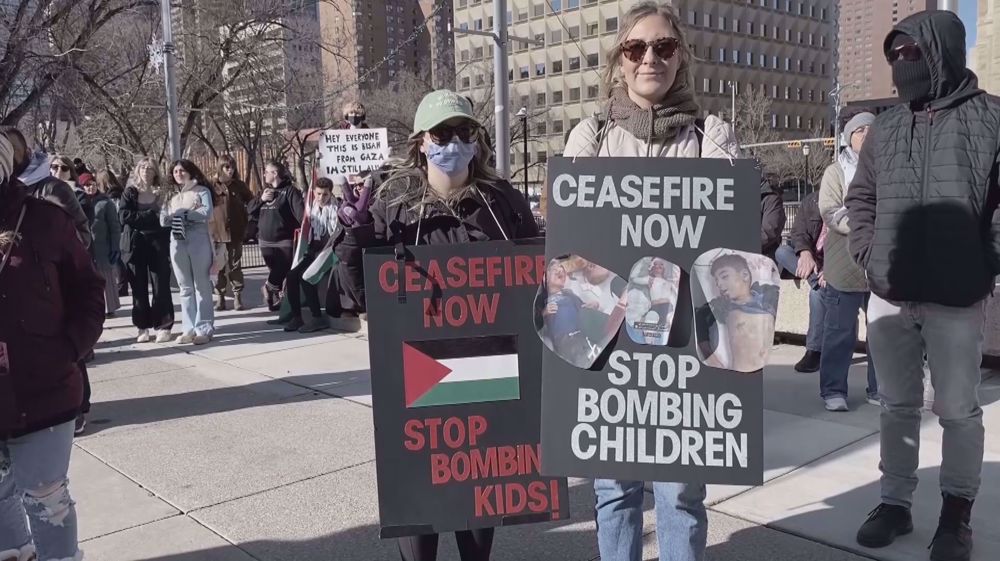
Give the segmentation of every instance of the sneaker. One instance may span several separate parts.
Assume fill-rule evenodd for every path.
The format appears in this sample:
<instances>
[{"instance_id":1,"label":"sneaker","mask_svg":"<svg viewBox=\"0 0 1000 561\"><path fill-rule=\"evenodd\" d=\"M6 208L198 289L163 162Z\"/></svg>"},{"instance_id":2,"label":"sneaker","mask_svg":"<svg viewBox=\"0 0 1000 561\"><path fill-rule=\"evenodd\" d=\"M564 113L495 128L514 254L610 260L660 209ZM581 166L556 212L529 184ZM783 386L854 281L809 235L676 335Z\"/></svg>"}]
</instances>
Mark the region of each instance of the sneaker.
<instances>
[{"instance_id":1,"label":"sneaker","mask_svg":"<svg viewBox=\"0 0 1000 561\"><path fill-rule=\"evenodd\" d=\"M866 399L867 402L872 405L881 406L882 404L880 397L877 393L868 393Z\"/></svg>"},{"instance_id":2,"label":"sneaker","mask_svg":"<svg viewBox=\"0 0 1000 561\"><path fill-rule=\"evenodd\" d=\"M83 434L86 430L87 423L86 418L86 414L82 413L77 416L75 422L74 435L79 436Z\"/></svg>"},{"instance_id":3,"label":"sneaker","mask_svg":"<svg viewBox=\"0 0 1000 561\"><path fill-rule=\"evenodd\" d=\"M930 546L931 552L930 557L931 561L970 561L973 546L972 531L970 524L973 501L949 495L943 493L943 502L937 530Z\"/></svg>"},{"instance_id":4,"label":"sneaker","mask_svg":"<svg viewBox=\"0 0 1000 561\"><path fill-rule=\"evenodd\" d=\"M195 339L194 333L185 333L176 339L178 344L190 344L194 343Z\"/></svg>"},{"instance_id":5,"label":"sneaker","mask_svg":"<svg viewBox=\"0 0 1000 561\"><path fill-rule=\"evenodd\" d=\"M821 353L816 351L807 350L801 360L794 365L794 370L801 373L813 373L819 371L820 365Z\"/></svg>"},{"instance_id":6,"label":"sneaker","mask_svg":"<svg viewBox=\"0 0 1000 561\"><path fill-rule=\"evenodd\" d=\"M194 336L192 342L195 345L204 345L212 341L212 335L204 335L200 334Z\"/></svg>"},{"instance_id":7,"label":"sneaker","mask_svg":"<svg viewBox=\"0 0 1000 561\"><path fill-rule=\"evenodd\" d=\"M901 506L882 503L872 511L859 530L856 539L858 544L870 548L881 548L891 545L897 537L908 534L913 531L912 517L909 509Z\"/></svg>"},{"instance_id":8,"label":"sneaker","mask_svg":"<svg viewBox=\"0 0 1000 561\"><path fill-rule=\"evenodd\" d=\"M825 399L825 407L827 411L836 412L845 412L849 411L849 408L846 399L842 397L832 397Z\"/></svg>"},{"instance_id":9,"label":"sneaker","mask_svg":"<svg viewBox=\"0 0 1000 561\"><path fill-rule=\"evenodd\" d=\"M149 330L145 329L140 329L138 332L137 340L136 338L137 343L150 343L151 339L149 332Z\"/></svg>"},{"instance_id":10,"label":"sneaker","mask_svg":"<svg viewBox=\"0 0 1000 561\"><path fill-rule=\"evenodd\" d=\"M310 316L303 326L298 331L301 333L306 334L321 331L329 328L330 324L325 315L318 316Z\"/></svg>"},{"instance_id":11,"label":"sneaker","mask_svg":"<svg viewBox=\"0 0 1000 561\"><path fill-rule=\"evenodd\" d=\"M161 344L170 342L172 338L172 332L168 329L157 330L156 342Z\"/></svg>"},{"instance_id":12,"label":"sneaker","mask_svg":"<svg viewBox=\"0 0 1000 561\"><path fill-rule=\"evenodd\" d=\"M286 332L297 332L300 328L304 326L304 323L301 316L293 316L291 320L285 325L284 330Z\"/></svg>"}]
</instances>

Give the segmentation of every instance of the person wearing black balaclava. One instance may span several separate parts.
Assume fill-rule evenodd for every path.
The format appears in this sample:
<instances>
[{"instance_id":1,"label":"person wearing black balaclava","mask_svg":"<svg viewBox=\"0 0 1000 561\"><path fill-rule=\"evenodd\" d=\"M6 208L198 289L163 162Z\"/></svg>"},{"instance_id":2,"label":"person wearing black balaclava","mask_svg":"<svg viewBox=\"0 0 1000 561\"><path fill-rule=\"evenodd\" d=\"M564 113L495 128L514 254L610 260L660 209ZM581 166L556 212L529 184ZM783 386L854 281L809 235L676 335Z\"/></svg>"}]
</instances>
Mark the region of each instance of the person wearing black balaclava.
<instances>
[{"instance_id":1,"label":"person wearing black balaclava","mask_svg":"<svg viewBox=\"0 0 1000 561\"><path fill-rule=\"evenodd\" d=\"M915 531L910 511L917 482L924 355L937 393L933 408L943 429L940 483L943 500L937 531L933 534L930 558L934 561L968 561L972 554L971 512L981 481L984 446L983 412L978 399L985 305L1000 269L1000 188L997 184L997 155L1000 151L1000 101L979 89L976 75L966 68L966 32L958 16L948 11L926 11L902 20L885 39L884 50L901 103L881 114L870 128L845 202L850 226L849 247L853 258L864 270L872 293L868 313L868 342L875 365L881 401L881 504L873 510L858 532L857 543L867 547L888 547L897 536Z\"/></svg>"}]
</instances>

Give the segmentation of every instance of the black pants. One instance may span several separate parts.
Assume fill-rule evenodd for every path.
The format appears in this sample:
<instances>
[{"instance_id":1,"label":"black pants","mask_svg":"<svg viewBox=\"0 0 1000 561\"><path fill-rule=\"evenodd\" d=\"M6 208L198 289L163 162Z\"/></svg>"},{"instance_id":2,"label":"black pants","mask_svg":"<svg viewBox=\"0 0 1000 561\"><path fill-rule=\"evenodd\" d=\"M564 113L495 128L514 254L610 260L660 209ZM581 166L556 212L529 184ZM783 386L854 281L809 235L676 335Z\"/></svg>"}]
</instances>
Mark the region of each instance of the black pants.
<instances>
[{"instance_id":1,"label":"black pants","mask_svg":"<svg viewBox=\"0 0 1000 561\"><path fill-rule=\"evenodd\" d=\"M461 561L489 561L494 534L494 528L488 528L479 530L461 531L455 533ZM398 539L401 557L403 561L436 561L439 537L438 533Z\"/></svg>"},{"instance_id":2,"label":"black pants","mask_svg":"<svg viewBox=\"0 0 1000 561\"><path fill-rule=\"evenodd\" d=\"M171 293L171 266L169 244L169 235L165 234L155 236L136 236L132 250L126 261L129 281L133 296L132 321L137 329L171 329L174 322L174 310ZM149 284L152 280L152 301L150 302Z\"/></svg>"},{"instance_id":3,"label":"black pants","mask_svg":"<svg viewBox=\"0 0 1000 561\"><path fill-rule=\"evenodd\" d=\"M120 259L116 264L115 262L115 267L117 274L117 289L120 296L127 296L129 293L129 280L128 270L123 261Z\"/></svg>"},{"instance_id":4,"label":"black pants","mask_svg":"<svg viewBox=\"0 0 1000 561\"><path fill-rule=\"evenodd\" d=\"M280 291L292 266L293 250L292 246L282 246L280 247L261 247L261 254L269 271L267 283L269 289L274 292Z\"/></svg>"},{"instance_id":5,"label":"black pants","mask_svg":"<svg viewBox=\"0 0 1000 561\"><path fill-rule=\"evenodd\" d=\"M294 316L300 315L302 306L301 298L304 293L306 304L314 317L322 317L322 311L320 306L317 286L302 280L303 275L316 258L318 253L310 250L298 265L290 270L286 278L286 293L288 301Z\"/></svg>"},{"instance_id":6,"label":"black pants","mask_svg":"<svg viewBox=\"0 0 1000 561\"><path fill-rule=\"evenodd\" d=\"M89 378L88 369L85 360L81 360L77 364L82 376L84 394L80 412L84 414L89 413L91 406L91 386Z\"/></svg>"}]
</instances>

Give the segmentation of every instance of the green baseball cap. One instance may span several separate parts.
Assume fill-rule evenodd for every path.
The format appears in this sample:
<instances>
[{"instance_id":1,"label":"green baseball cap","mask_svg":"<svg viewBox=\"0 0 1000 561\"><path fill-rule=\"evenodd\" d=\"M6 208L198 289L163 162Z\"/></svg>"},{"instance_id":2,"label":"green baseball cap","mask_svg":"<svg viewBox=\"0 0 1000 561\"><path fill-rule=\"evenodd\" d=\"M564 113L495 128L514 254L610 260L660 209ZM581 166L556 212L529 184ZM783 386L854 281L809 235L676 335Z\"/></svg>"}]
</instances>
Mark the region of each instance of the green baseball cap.
<instances>
[{"instance_id":1,"label":"green baseball cap","mask_svg":"<svg viewBox=\"0 0 1000 561\"><path fill-rule=\"evenodd\" d=\"M480 124L473 115L471 102L466 98L450 90L436 90L424 96L418 107L414 119L412 139L419 135L452 118L460 117L468 119Z\"/></svg>"}]
</instances>

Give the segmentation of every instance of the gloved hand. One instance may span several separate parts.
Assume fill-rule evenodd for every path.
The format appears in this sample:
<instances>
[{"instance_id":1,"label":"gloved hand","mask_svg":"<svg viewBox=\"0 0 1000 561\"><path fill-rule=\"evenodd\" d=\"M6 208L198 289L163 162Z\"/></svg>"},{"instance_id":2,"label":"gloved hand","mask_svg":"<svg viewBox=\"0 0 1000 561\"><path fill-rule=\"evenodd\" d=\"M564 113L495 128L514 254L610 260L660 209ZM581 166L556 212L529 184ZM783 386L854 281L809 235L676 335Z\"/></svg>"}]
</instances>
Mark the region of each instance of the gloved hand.
<instances>
[{"instance_id":1,"label":"gloved hand","mask_svg":"<svg viewBox=\"0 0 1000 561\"><path fill-rule=\"evenodd\" d=\"M109 255L109 262L112 264L118 264L121 258L121 252L119 251L111 251Z\"/></svg>"},{"instance_id":2,"label":"gloved hand","mask_svg":"<svg viewBox=\"0 0 1000 561\"><path fill-rule=\"evenodd\" d=\"M365 181L363 188L360 191L360 193L356 193L354 188L348 188L343 191L344 199L343 203L339 207L337 212L340 222L346 227L354 227L368 224L373 220L369 210L373 188L373 184L370 178Z\"/></svg>"}]
</instances>

